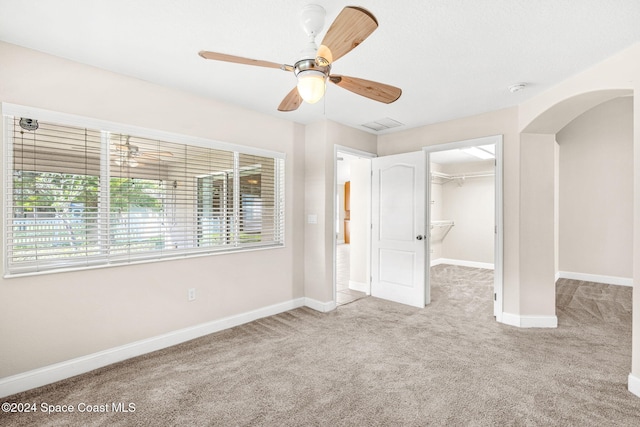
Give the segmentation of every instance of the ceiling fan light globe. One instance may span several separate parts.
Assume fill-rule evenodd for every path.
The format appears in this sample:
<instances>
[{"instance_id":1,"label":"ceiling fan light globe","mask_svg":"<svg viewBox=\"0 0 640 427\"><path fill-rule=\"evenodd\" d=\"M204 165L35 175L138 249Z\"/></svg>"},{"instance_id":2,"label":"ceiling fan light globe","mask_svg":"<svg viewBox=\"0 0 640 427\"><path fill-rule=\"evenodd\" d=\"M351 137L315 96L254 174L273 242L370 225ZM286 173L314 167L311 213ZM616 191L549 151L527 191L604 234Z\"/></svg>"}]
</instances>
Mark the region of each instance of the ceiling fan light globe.
<instances>
[{"instance_id":1,"label":"ceiling fan light globe","mask_svg":"<svg viewBox=\"0 0 640 427\"><path fill-rule=\"evenodd\" d=\"M297 88L300 95L305 102L312 104L318 102L324 95L326 88L326 75L320 71L310 70L299 72L297 77L298 79Z\"/></svg>"}]
</instances>

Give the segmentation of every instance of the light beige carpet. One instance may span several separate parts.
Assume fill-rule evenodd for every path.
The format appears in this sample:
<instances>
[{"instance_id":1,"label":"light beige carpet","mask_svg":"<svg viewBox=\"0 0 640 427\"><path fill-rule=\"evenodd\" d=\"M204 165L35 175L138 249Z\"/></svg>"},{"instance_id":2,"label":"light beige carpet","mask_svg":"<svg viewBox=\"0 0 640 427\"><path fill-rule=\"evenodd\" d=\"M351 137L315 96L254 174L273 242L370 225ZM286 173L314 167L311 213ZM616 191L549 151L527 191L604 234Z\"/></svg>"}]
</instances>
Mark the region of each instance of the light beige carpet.
<instances>
[{"instance_id":1,"label":"light beige carpet","mask_svg":"<svg viewBox=\"0 0 640 427\"><path fill-rule=\"evenodd\" d=\"M558 281L558 329L517 329L493 321L491 271L442 265L433 268L432 305L420 310L369 297L337 308L333 313L322 314L306 308L293 310L2 400L56 404L88 404L135 403L135 412L124 413L22 414L0 414L1 426L88 426L247 425L288 426L640 426L640 399L626 390L631 360L631 288L592 284L564 280Z\"/></svg>"}]
</instances>

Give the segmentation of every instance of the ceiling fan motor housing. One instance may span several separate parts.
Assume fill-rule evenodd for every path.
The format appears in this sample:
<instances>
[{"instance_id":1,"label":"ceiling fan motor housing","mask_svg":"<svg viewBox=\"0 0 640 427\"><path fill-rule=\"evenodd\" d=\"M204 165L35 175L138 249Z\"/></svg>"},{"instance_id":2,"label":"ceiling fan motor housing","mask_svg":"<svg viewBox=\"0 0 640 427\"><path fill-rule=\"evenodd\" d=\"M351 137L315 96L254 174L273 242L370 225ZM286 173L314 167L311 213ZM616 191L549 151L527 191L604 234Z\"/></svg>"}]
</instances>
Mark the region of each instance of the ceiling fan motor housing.
<instances>
[{"instance_id":1,"label":"ceiling fan motor housing","mask_svg":"<svg viewBox=\"0 0 640 427\"><path fill-rule=\"evenodd\" d=\"M324 21L326 13L324 8L321 5L310 4L302 8L300 16L302 26L307 35L312 39L314 39L324 26Z\"/></svg>"},{"instance_id":2,"label":"ceiling fan motor housing","mask_svg":"<svg viewBox=\"0 0 640 427\"><path fill-rule=\"evenodd\" d=\"M332 65L318 65L315 58L308 58L306 59L302 59L294 64L294 73L296 77L301 73L307 71L314 71L322 73L326 76L328 76Z\"/></svg>"}]
</instances>

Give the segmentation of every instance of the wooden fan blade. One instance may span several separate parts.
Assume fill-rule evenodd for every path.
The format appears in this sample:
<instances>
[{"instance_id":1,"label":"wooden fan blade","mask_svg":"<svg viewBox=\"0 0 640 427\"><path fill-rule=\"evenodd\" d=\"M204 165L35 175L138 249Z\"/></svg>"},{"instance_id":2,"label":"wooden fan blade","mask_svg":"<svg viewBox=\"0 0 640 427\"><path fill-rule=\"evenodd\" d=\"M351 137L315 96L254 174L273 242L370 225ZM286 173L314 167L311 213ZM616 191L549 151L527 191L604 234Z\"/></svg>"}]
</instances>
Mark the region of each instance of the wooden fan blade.
<instances>
[{"instance_id":1,"label":"wooden fan blade","mask_svg":"<svg viewBox=\"0 0 640 427\"><path fill-rule=\"evenodd\" d=\"M260 60L251 59L237 56L214 52L204 51L200 51L199 54L202 57L206 59L249 65L281 69L285 71L293 71L293 67L289 65Z\"/></svg>"},{"instance_id":2,"label":"wooden fan blade","mask_svg":"<svg viewBox=\"0 0 640 427\"><path fill-rule=\"evenodd\" d=\"M300 105L302 103L302 99L300 95L296 85L293 90L288 93L280 104L277 110L284 112L293 111L297 109Z\"/></svg>"},{"instance_id":3,"label":"wooden fan blade","mask_svg":"<svg viewBox=\"0 0 640 427\"><path fill-rule=\"evenodd\" d=\"M393 86L381 83L358 78L338 75L332 75L328 77L332 82L341 87L357 94L373 100L389 104L395 101L403 94L401 89Z\"/></svg>"},{"instance_id":4,"label":"wooden fan blade","mask_svg":"<svg viewBox=\"0 0 640 427\"><path fill-rule=\"evenodd\" d=\"M370 12L363 8L354 6L346 6L336 18L328 30L318 50L317 56L325 59L327 63L332 63L356 47L366 39L371 33L377 29L378 23L374 15ZM319 63L326 63L320 60Z\"/></svg>"}]
</instances>

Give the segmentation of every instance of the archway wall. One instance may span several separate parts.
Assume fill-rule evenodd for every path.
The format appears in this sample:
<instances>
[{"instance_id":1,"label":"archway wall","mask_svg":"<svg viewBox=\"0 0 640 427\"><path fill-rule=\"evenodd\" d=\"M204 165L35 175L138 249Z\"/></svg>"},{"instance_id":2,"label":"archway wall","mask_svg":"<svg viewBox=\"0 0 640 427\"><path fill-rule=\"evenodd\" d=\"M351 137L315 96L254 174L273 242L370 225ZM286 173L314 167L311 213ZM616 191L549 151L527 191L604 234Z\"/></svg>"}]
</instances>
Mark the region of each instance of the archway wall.
<instances>
[{"instance_id":1,"label":"archway wall","mask_svg":"<svg viewBox=\"0 0 640 427\"><path fill-rule=\"evenodd\" d=\"M520 137L520 231L519 263L520 267L520 305L519 314L521 326L556 327L557 323L555 311L555 251L557 226L555 213L556 191L556 177L555 168L557 156L555 134L522 133Z\"/></svg>"},{"instance_id":2,"label":"archway wall","mask_svg":"<svg viewBox=\"0 0 640 427\"><path fill-rule=\"evenodd\" d=\"M634 161L633 272L634 291L633 298L632 372L629 378L629 390L640 396L640 95L640 42L614 56L518 106L518 127L520 131L521 169L521 210L520 227L521 233L535 228L539 234L533 242L521 238L520 257L521 264L520 277L520 313L546 313L550 306L548 277L542 278L535 276L553 269L553 261L544 257L534 260L526 258L527 246L539 244L549 247L549 251L554 251L553 246L547 246L555 228L546 221L536 224L538 218L547 218L549 214L548 206L544 203L540 205L524 201L527 186L533 186L534 193L543 191L542 187L548 184L548 176L536 181L527 181L526 170L534 168L534 162L543 160L543 168L549 169L548 161L535 156L528 158L525 154L545 149L529 145L541 141L549 141L563 127L581 114L597 105L620 96L634 95L633 130ZM536 289L542 290L546 298L527 298L536 294Z\"/></svg>"},{"instance_id":3,"label":"archway wall","mask_svg":"<svg viewBox=\"0 0 640 427\"><path fill-rule=\"evenodd\" d=\"M559 145L558 202L557 206L559 214L558 223L559 239L557 277L570 278L583 278L606 283L631 286L633 282L633 163L633 96L624 96L602 103L573 120L555 135Z\"/></svg>"},{"instance_id":4,"label":"archway wall","mask_svg":"<svg viewBox=\"0 0 640 427\"><path fill-rule=\"evenodd\" d=\"M519 105L519 128L520 132L537 133L556 133L569 122L584 112L601 103L619 96L629 95L640 86L640 42L631 47L611 57L591 68L569 79L533 98Z\"/></svg>"}]
</instances>

